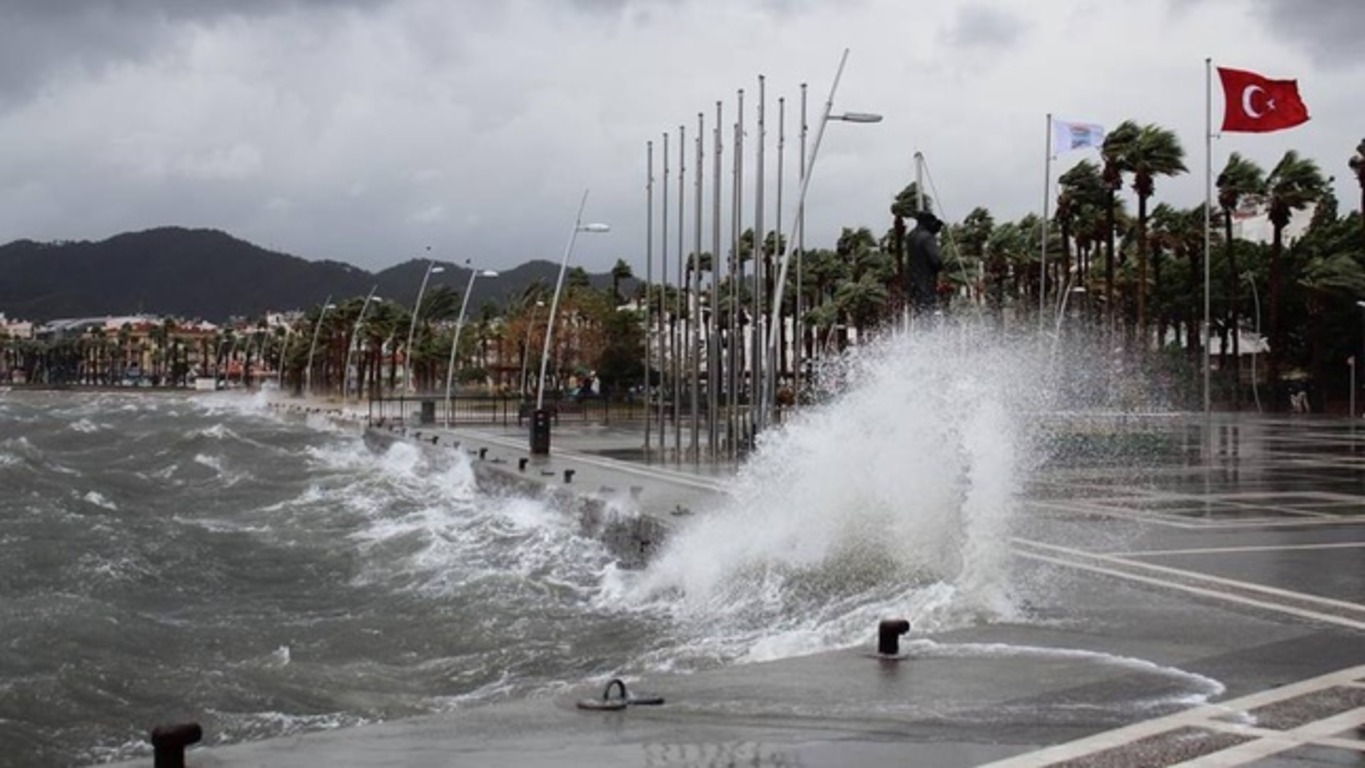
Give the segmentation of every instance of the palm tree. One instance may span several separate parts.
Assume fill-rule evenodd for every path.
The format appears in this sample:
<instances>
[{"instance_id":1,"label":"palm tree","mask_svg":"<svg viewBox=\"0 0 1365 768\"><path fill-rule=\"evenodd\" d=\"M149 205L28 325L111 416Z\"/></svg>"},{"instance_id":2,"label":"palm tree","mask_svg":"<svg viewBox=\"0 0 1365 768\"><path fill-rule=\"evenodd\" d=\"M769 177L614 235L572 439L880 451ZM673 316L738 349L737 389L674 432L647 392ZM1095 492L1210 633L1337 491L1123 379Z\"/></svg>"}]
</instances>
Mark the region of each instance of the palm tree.
<instances>
[{"instance_id":1,"label":"palm tree","mask_svg":"<svg viewBox=\"0 0 1365 768\"><path fill-rule=\"evenodd\" d=\"M1100 167L1088 160L1082 160L1058 178L1060 189L1055 217L1061 231L1064 275L1069 279L1071 266L1070 262L1071 242L1074 236L1076 251L1076 285L1085 286L1091 277L1090 264L1091 250L1098 221L1098 213L1107 207L1110 195L1102 177Z\"/></svg>"},{"instance_id":2,"label":"palm tree","mask_svg":"<svg viewBox=\"0 0 1365 768\"><path fill-rule=\"evenodd\" d=\"M1310 159L1302 158L1293 150L1288 150L1267 177L1268 216L1273 228L1269 281L1269 317L1271 344L1268 362L1268 376L1273 387L1278 386L1280 369L1285 350L1286 330L1280 322L1281 272L1283 249L1283 233L1294 211L1301 210L1318 199L1326 188L1326 183L1316 163ZM1276 397L1274 410L1280 406Z\"/></svg>"},{"instance_id":3,"label":"palm tree","mask_svg":"<svg viewBox=\"0 0 1365 768\"><path fill-rule=\"evenodd\" d=\"M620 285L622 281L633 278L633 271L629 264L622 259L618 259L615 264L611 269L610 274L612 282L612 296L614 304L618 306L623 303L624 299L620 291Z\"/></svg>"},{"instance_id":4,"label":"palm tree","mask_svg":"<svg viewBox=\"0 0 1365 768\"><path fill-rule=\"evenodd\" d=\"M1227 293L1228 312L1226 326L1231 332L1231 362L1225 354L1220 367L1238 378L1240 367L1240 326L1238 314L1240 277L1236 262L1232 224L1233 216L1243 197L1251 195L1262 195L1265 190L1264 171L1255 163L1234 152L1230 156L1225 167L1217 178L1218 201L1223 213L1225 259L1227 267L1225 278L1225 289ZM1240 407L1240 388L1234 379L1233 386L1234 403Z\"/></svg>"},{"instance_id":5,"label":"palm tree","mask_svg":"<svg viewBox=\"0 0 1365 768\"><path fill-rule=\"evenodd\" d=\"M1116 303L1114 292L1116 215L1118 206L1117 193L1122 188L1122 173L1128 169L1125 165L1129 146L1135 141L1142 130L1133 120L1126 120L1106 136L1101 148L1101 156L1104 161L1101 177L1108 191L1106 206L1106 254L1105 275L1106 325L1111 331L1114 324L1114 310Z\"/></svg>"},{"instance_id":6,"label":"palm tree","mask_svg":"<svg viewBox=\"0 0 1365 768\"><path fill-rule=\"evenodd\" d=\"M1361 190L1360 212L1362 219L1362 247L1365 247L1365 139L1362 139L1356 149L1356 153L1350 159L1348 164L1355 174Z\"/></svg>"},{"instance_id":7,"label":"palm tree","mask_svg":"<svg viewBox=\"0 0 1365 768\"><path fill-rule=\"evenodd\" d=\"M1173 176L1188 171L1183 162L1184 150L1174 132L1153 124L1148 124L1141 127L1132 141L1126 146L1122 160L1123 167L1134 174L1133 188L1138 196L1138 249L1137 326L1146 344L1146 299L1148 275L1147 204L1154 192L1155 179L1159 176Z\"/></svg>"}]
</instances>

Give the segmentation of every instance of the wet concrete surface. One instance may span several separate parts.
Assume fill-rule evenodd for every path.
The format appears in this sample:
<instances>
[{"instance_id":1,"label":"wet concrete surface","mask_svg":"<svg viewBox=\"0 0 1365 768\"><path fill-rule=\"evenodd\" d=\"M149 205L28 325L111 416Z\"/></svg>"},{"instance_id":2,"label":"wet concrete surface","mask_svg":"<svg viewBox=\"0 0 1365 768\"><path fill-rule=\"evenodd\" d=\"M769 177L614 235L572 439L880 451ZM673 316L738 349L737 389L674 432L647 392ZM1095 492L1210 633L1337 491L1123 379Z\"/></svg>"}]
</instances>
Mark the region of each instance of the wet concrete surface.
<instances>
[{"instance_id":1,"label":"wet concrete surface","mask_svg":"<svg viewBox=\"0 0 1365 768\"><path fill-rule=\"evenodd\" d=\"M191 764L206 766L423 766L510 764L533 766L970 766L1365 765L1365 545L1365 424L1314 418L1223 417L1207 432L1200 416L1076 428L1091 450L1059 454L1032 477L1015 534L1016 578L1033 588L1018 620L903 638L900 661L873 657L873 626L865 647L692 674L654 676L628 684L666 697L661 707L632 706L621 712L584 712L574 703L600 696L604 681L589 681L556 697L513 702L353 729L192 752ZM557 430L551 457L529 460L525 433L512 430L428 432L438 449L484 451L484 471L533 489L612 496L621 510L677 525L722 503L732 464L621 462L640 446L640 433L618 428Z\"/></svg>"}]
</instances>

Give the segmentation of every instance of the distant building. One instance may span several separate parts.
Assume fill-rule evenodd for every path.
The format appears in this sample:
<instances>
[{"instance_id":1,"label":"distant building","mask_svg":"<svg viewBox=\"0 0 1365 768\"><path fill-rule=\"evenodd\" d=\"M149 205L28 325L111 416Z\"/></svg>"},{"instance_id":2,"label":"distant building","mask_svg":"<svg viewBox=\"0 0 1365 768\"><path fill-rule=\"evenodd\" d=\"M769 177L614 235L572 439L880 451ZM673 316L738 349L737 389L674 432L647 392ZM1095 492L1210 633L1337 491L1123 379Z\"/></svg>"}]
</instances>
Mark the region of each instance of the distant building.
<instances>
[{"instance_id":1,"label":"distant building","mask_svg":"<svg viewBox=\"0 0 1365 768\"><path fill-rule=\"evenodd\" d=\"M34 336L34 328L33 323L26 321L8 319L4 313L0 313L0 337L4 337L14 339L32 339Z\"/></svg>"}]
</instances>

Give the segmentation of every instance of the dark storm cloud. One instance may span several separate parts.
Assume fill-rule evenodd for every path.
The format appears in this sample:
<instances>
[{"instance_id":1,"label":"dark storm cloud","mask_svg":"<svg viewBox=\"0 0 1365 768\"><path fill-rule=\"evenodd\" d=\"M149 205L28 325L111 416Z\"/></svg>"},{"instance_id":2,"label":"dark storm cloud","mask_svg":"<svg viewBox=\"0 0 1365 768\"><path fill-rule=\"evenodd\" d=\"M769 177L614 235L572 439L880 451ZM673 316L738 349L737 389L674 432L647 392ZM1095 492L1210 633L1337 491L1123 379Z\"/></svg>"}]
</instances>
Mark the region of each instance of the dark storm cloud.
<instances>
[{"instance_id":1,"label":"dark storm cloud","mask_svg":"<svg viewBox=\"0 0 1365 768\"><path fill-rule=\"evenodd\" d=\"M384 3L359 0L218 0L6 0L0 6L0 97L0 106L31 95L52 77L66 72L95 73L115 62L145 60L174 38L177 25L187 22L209 22L226 17L266 16L311 9L373 8Z\"/></svg>"},{"instance_id":2,"label":"dark storm cloud","mask_svg":"<svg viewBox=\"0 0 1365 768\"><path fill-rule=\"evenodd\" d=\"M1261 10L1261 16L1271 31L1303 49L1318 63L1328 67L1356 67L1365 61L1365 50L1362 46L1361 33L1365 31L1365 0L1264 0L1250 7Z\"/></svg>"},{"instance_id":3,"label":"dark storm cloud","mask_svg":"<svg viewBox=\"0 0 1365 768\"><path fill-rule=\"evenodd\" d=\"M1014 15L1003 10L981 5L967 5L959 11L949 35L953 43L960 46L996 48L1009 47L1020 38L1026 27L1024 22Z\"/></svg>"},{"instance_id":4,"label":"dark storm cloud","mask_svg":"<svg viewBox=\"0 0 1365 768\"><path fill-rule=\"evenodd\" d=\"M1365 49L1360 42L1360 32L1365 29L1365 0L1253 0L1247 4L1253 18L1258 19L1270 33L1304 52L1316 63L1328 68L1353 68L1365 63ZM1211 0L1171 0L1170 8L1178 14L1193 7L1211 4Z\"/></svg>"}]
</instances>

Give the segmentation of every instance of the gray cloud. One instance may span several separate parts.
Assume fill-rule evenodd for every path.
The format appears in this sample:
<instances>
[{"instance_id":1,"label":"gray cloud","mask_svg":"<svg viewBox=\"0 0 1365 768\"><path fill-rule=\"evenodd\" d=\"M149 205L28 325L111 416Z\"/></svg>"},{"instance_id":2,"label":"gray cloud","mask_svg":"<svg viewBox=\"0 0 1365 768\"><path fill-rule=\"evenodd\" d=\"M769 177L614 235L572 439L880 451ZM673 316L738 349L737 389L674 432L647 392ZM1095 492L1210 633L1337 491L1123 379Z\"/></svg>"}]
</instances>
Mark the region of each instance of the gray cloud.
<instances>
[{"instance_id":1,"label":"gray cloud","mask_svg":"<svg viewBox=\"0 0 1365 768\"><path fill-rule=\"evenodd\" d=\"M982 5L973 4L962 7L957 14L949 34L953 44L964 47L1003 48L1011 46L1019 40L1027 28L1026 22L1013 14L1004 10Z\"/></svg>"},{"instance_id":2,"label":"gray cloud","mask_svg":"<svg viewBox=\"0 0 1365 768\"><path fill-rule=\"evenodd\" d=\"M1365 30L1365 3L1360 0L1258 0L1247 4L1252 16L1260 21L1267 31L1303 51L1317 64L1329 69L1342 69L1360 66L1365 60L1365 50L1360 41L1361 30ZM1171 0L1170 8L1178 14L1196 7L1210 4L1212 0Z\"/></svg>"},{"instance_id":3,"label":"gray cloud","mask_svg":"<svg viewBox=\"0 0 1365 768\"><path fill-rule=\"evenodd\" d=\"M51 79L65 75L77 78L97 74L121 62L144 62L175 40L185 23L212 23L230 17L274 16L311 10L382 7L390 1L370 2L363 0L235 0L229 4L218 0L6 0L0 7L0 96L7 96L0 103L24 100L42 89Z\"/></svg>"},{"instance_id":4,"label":"gray cloud","mask_svg":"<svg viewBox=\"0 0 1365 768\"><path fill-rule=\"evenodd\" d=\"M1328 67L1355 67L1365 61L1365 52L1360 39L1365 29L1365 3L1360 0L1266 0L1253 6L1264 10L1267 25L1271 31L1284 37L1302 48L1318 63Z\"/></svg>"}]
</instances>

